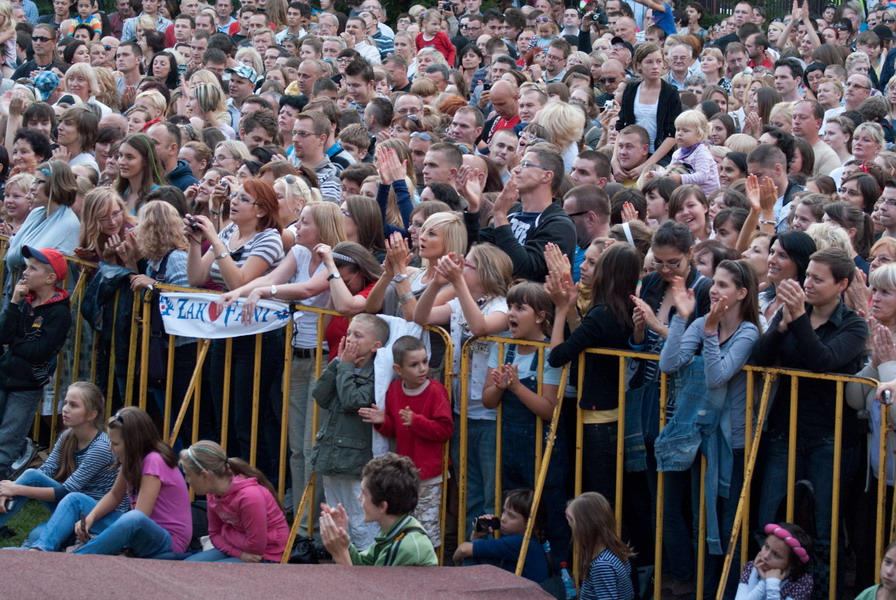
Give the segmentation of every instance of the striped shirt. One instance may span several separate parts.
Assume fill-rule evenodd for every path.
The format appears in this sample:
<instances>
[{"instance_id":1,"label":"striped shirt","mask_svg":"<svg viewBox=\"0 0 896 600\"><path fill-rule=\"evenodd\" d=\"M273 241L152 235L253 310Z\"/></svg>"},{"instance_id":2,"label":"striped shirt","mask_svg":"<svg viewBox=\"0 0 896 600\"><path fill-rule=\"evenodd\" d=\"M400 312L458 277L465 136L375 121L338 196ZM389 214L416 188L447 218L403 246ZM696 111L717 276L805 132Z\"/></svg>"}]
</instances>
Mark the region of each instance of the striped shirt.
<instances>
[{"instance_id":1,"label":"striped shirt","mask_svg":"<svg viewBox=\"0 0 896 600\"><path fill-rule=\"evenodd\" d=\"M247 242L241 248L235 249L231 247L230 240L239 233L237 224L231 223L218 234L220 239L238 267L242 267L251 256L257 256L264 260L271 268L275 267L280 263L284 256L281 237L276 229L271 228L258 232ZM226 284L222 275L217 261L213 261L209 276L216 283L226 288Z\"/></svg>"},{"instance_id":2,"label":"striped shirt","mask_svg":"<svg viewBox=\"0 0 896 600\"><path fill-rule=\"evenodd\" d=\"M634 594L631 578L631 567L628 561L622 561L607 548L591 562L588 578L582 582L579 596L580 600L633 600Z\"/></svg>"},{"instance_id":3,"label":"striped shirt","mask_svg":"<svg viewBox=\"0 0 896 600\"><path fill-rule=\"evenodd\" d=\"M118 468L113 468L116 463L115 457L110 450L109 439L105 432L100 431L86 448L76 451L75 456L77 467L75 471L62 483L65 493L80 492L96 500L101 499L111 488L114 483L118 473ZM55 478L61 464L61 450L64 440L71 434L71 430L66 430L61 434L48 458L38 470L48 477ZM121 511L127 510L127 497L116 510ZM60 500L62 495L55 499Z\"/></svg>"}]
</instances>

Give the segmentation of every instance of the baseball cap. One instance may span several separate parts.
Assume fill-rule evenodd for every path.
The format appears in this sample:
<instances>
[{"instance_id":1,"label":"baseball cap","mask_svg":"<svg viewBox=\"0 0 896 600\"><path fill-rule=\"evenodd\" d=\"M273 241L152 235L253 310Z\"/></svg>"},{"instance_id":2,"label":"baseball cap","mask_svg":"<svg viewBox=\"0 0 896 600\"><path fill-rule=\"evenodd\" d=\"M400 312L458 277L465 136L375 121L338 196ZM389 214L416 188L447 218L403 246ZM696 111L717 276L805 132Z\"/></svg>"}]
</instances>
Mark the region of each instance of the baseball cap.
<instances>
[{"instance_id":1,"label":"baseball cap","mask_svg":"<svg viewBox=\"0 0 896 600\"><path fill-rule=\"evenodd\" d=\"M237 67L227 68L225 71L236 75L243 78L247 79L253 84L257 83L258 75L254 69L246 65L238 65Z\"/></svg>"},{"instance_id":2,"label":"baseball cap","mask_svg":"<svg viewBox=\"0 0 896 600\"><path fill-rule=\"evenodd\" d=\"M53 71L41 71L34 79L34 85L40 93L43 101L48 100L53 91L58 88L60 81L58 76Z\"/></svg>"},{"instance_id":3,"label":"baseball cap","mask_svg":"<svg viewBox=\"0 0 896 600\"><path fill-rule=\"evenodd\" d=\"M619 44L625 46L629 51L634 58L634 50L632 44L631 44L622 38L618 36L612 38L611 45L615 45Z\"/></svg>"},{"instance_id":4,"label":"baseball cap","mask_svg":"<svg viewBox=\"0 0 896 600\"><path fill-rule=\"evenodd\" d=\"M50 265L57 277L60 281L64 278L67 272L67 267L65 258L58 250L50 248L46 248L38 250L26 245L22 250L22 255L26 258L33 258L42 263Z\"/></svg>"}]
</instances>

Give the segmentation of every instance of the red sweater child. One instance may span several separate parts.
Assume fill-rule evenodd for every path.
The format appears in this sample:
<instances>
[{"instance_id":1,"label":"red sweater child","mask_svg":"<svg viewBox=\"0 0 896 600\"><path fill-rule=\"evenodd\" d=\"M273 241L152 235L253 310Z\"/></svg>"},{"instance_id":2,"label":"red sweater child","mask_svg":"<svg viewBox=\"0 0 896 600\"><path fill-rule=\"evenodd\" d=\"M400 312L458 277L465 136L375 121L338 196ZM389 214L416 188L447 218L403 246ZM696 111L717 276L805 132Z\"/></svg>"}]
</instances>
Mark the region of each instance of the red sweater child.
<instances>
[{"instance_id":1,"label":"red sweater child","mask_svg":"<svg viewBox=\"0 0 896 600\"><path fill-rule=\"evenodd\" d=\"M411 395L404 390L401 378L392 381L387 391L384 422L373 426L383 436L396 438L396 453L409 457L420 471L420 479L424 480L441 475L442 446L453 435L454 427L451 409L446 390L442 384L430 378L422 390ZM405 426L401 411L408 407L414 414L409 425Z\"/></svg>"},{"instance_id":2,"label":"red sweater child","mask_svg":"<svg viewBox=\"0 0 896 600\"><path fill-rule=\"evenodd\" d=\"M450 68L455 65L456 49L448 36L444 32L440 31L431 39L427 40L424 37L424 33L420 33L416 36L415 41L417 52L425 47L433 47L439 51L445 58Z\"/></svg>"}]
</instances>

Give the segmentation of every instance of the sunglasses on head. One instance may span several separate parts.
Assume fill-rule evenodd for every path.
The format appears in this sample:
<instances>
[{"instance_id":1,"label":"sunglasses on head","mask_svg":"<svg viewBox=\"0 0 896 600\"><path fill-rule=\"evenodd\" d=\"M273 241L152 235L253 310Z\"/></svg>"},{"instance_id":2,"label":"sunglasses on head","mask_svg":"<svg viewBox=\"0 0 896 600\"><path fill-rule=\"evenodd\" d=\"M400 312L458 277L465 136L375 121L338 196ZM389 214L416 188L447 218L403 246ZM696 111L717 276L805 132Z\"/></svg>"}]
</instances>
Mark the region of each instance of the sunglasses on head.
<instances>
[{"instance_id":1,"label":"sunglasses on head","mask_svg":"<svg viewBox=\"0 0 896 600\"><path fill-rule=\"evenodd\" d=\"M430 142L434 141L434 137L430 133L424 132L412 132L410 137L415 138L419 138L425 141Z\"/></svg>"}]
</instances>

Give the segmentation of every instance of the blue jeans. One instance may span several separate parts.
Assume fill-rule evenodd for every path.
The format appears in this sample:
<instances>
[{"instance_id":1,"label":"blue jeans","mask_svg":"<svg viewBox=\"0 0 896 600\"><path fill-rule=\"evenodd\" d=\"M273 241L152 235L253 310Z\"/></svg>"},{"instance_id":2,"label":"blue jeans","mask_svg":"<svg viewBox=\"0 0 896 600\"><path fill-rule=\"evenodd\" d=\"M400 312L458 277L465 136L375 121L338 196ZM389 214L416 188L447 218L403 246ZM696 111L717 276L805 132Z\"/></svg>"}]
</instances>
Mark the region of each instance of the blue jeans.
<instances>
[{"instance_id":1,"label":"blue jeans","mask_svg":"<svg viewBox=\"0 0 896 600\"><path fill-rule=\"evenodd\" d=\"M90 531L97 536L74 552L81 554L96 554L111 555L125 548L131 549L138 557L149 557L172 551L172 542L170 534L141 511L132 510L125 513L112 512L93 523ZM68 495L60 502L39 539L30 546L45 551L56 551L74 530L75 523L88 514L97 505L97 501L81 493L73 493Z\"/></svg>"},{"instance_id":2,"label":"blue jeans","mask_svg":"<svg viewBox=\"0 0 896 600\"><path fill-rule=\"evenodd\" d=\"M22 486L46 488L53 488L57 493L64 490L62 484L49 477L36 469L28 469L17 479L15 483ZM10 520L27 502L29 498L22 496L17 496L12 499L12 507L4 514L0 514L0 526L6 525ZM54 502L47 502L40 502L52 512L58 503Z\"/></svg>"},{"instance_id":3,"label":"blue jeans","mask_svg":"<svg viewBox=\"0 0 896 600\"><path fill-rule=\"evenodd\" d=\"M14 461L18 456L23 446L24 439L28 434L35 415L36 410L43 393L42 389L28 390L10 391L0 390L0 478L4 478Z\"/></svg>"},{"instance_id":4,"label":"blue jeans","mask_svg":"<svg viewBox=\"0 0 896 600\"><path fill-rule=\"evenodd\" d=\"M468 521L484 514L495 513L495 493L496 481L495 477L496 459L496 421L467 419L468 432L467 447L467 483L466 516ZM454 418L455 427L450 447L452 461L456 469L460 468L459 456L460 440L460 417L455 413Z\"/></svg>"},{"instance_id":5,"label":"blue jeans","mask_svg":"<svg viewBox=\"0 0 896 600\"><path fill-rule=\"evenodd\" d=\"M244 562L240 559L231 557L225 553L217 549L210 549L212 550L203 551L192 555L185 559L186 561L205 562L234 562L239 563Z\"/></svg>"},{"instance_id":6,"label":"blue jeans","mask_svg":"<svg viewBox=\"0 0 896 600\"><path fill-rule=\"evenodd\" d=\"M583 456L587 457L583 464L584 491L594 491L602 494L612 506L615 505L616 473L616 454L618 431L618 422L587 424L583 426Z\"/></svg>"},{"instance_id":7,"label":"blue jeans","mask_svg":"<svg viewBox=\"0 0 896 600\"><path fill-rule=\"evenodd\" d=\"M805 478L810 481L814 489L816 537L816 542L830 543L833 479L834 434L820 438L810 438L806 436L798 436L796 447L796 473L795 482ZM759 498L759 508L757 528L761 529L765 524L777 521L779 509L787 494L787 473L788 439L786 433L772 433L769 438L765 465L766 465ZM858 459L858 449L844 447L841 456L841 496L854 475Z\"/></svg>"}]
</instances>

